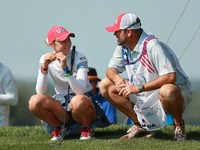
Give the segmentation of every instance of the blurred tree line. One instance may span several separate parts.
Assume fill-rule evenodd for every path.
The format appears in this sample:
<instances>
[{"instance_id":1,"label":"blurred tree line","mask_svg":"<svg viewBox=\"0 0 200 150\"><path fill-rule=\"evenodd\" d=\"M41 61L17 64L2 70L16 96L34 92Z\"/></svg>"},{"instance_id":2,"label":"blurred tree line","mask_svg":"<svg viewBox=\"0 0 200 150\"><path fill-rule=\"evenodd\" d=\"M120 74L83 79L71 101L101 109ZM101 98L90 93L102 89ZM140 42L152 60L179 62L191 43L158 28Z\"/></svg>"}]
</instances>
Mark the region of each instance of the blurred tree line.
<instances>
[{"instance_id":1,"label":"blurred tree line","mask_svg":"<svg viewBox=\"0 0 200 150\"><path fill-rule=\"evenodd\" d=\"M19 96L19 102L17 106L11 106L10 115L10 126L28 126L41 125L40 120L33 115L29 110L28 102L29 102L30 97L36 93L35 88L35 86L36 82L29 82L21 81L17 81L18 92ZM194 93L193 94L193 99L192 101L186 109L183 116L184 119L186 124L195 125L200 125L200 81L194 80L192 83ZM46 95L47 95L51 96L55 94L52 81L49 81ZM118 111L117 115L118 117L118 122L119 124L123 124L126 117L125 115Z\"/></svg>"},{"instance_id":2,"label":"blurred tree line","mask_svg":"<svg viewBox=\"0 0 200 150\"><path fill-rule=\"evenodd\" d=\"M10 126L28 126L41 125L40 120L37 118L30 112L29 107L29 100L32 95L36 94L35 88L36 82L29 82L21 81L17 81L17 85L18 91L19 101L17 106L11 106L10 109ZM53 87L53 83L50 81L49 81L46 95L47 95L51 96L55 94L54 88Z\"/></svg>"}]
</instances>

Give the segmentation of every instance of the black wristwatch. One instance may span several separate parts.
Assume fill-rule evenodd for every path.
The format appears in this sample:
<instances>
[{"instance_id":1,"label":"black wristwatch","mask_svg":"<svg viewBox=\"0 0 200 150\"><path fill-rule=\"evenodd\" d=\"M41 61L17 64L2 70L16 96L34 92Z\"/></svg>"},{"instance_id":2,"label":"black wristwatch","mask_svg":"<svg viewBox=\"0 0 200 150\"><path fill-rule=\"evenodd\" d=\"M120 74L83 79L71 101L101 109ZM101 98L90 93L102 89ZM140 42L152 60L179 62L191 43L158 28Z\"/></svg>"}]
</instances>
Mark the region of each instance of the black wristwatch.
<instances>
[{"instance_id":1,"label":"black wristwatch","mask_svg":"<svg viewBox=\"0 0 200 150\"><path fill-rule=\"evenodd\" d=\"M139 88L140 93L144 91L144 87L143 84L139 84L138 86L137 84L138 90Z\"/></svg>"}]
</instances>

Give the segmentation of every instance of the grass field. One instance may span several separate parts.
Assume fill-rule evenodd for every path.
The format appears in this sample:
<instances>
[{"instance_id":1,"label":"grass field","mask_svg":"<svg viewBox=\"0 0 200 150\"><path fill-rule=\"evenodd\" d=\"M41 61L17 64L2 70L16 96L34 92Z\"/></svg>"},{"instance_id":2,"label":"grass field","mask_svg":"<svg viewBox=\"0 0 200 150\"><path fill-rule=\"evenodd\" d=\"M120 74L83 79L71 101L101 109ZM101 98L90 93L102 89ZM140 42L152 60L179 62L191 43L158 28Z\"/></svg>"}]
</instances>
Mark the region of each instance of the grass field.
<instances>
[{"instance_id":1,"label":"grass field","mask_svg":"<svg viewBox=\"0 0 200 150\"><path fill-rule=\"evenodd\" d=\"M123 139L119 138L124 135L126 131L130 126L120 125L114 125L116 126L111 126L102 129L98 128L94 129L95 135L91 140L79 141L79 135L77 134L70 135L66 137L60 146L52 146L52 142L50 141L51 137L46 133L42 126L24 126L26 127L21 126L1 127L0 130L0 149L5 150L9 149L14 150L47 150L55 149L60 150L64 149L75 150L110 150L114 150L137 149L135 150L144 149L151 149L166 150L164 149L171 150L175 150L179 149L192 150L200 149L200 126L196 126L186 125L186 132L189 140L183 141L172 141L173 137L173 125L166 126L157 132L157 133L154 137L148 138ZM59 142L56 143L59 144Z\"/></svg>"}]
</instances>

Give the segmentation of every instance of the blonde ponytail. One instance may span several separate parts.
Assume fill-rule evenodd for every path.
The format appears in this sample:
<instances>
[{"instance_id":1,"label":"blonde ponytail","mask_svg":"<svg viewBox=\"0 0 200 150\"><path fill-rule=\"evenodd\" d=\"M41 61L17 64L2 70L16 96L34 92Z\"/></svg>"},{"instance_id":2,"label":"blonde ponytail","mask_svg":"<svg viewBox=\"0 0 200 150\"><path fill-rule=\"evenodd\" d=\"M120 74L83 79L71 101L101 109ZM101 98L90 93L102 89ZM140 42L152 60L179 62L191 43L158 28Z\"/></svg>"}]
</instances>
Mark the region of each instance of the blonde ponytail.
<instances>
[{"instance_id":1,"label":"blonde ponytail","mask_svg":"<svg viewBox=\"0 0 200 150\"><path fill-rule=\"evenodd\" d=\"M46 45L50 47L50 45L47 37L45 41L44 41Z\"/></svg>"}]
</instances>

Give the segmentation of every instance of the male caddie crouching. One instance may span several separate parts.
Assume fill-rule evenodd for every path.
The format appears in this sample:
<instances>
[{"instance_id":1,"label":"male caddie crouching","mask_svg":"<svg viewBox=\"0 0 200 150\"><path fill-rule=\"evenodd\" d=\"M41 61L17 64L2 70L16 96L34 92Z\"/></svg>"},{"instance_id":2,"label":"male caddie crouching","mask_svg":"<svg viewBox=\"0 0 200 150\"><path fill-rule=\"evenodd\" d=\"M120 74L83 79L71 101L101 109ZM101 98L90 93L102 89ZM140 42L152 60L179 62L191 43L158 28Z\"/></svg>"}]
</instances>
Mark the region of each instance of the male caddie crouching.
<instances>
[{"instance_id":1,"label":"male caddie crouching","mask_svg":"<svg viewBox=\"0 0 200 150\"><path fill-rule=\"evenodd\" d=\"M140 20L136 15L129 13L125 13L120 15L119 15L113 26L108 27L105 29L109 32L113 32L117 39L117 47L109 63L106 74L108 76L102 80L99 85L101 93L108 101L132 120L134 124L127 132L128 134L121 137L122 138L127 138L148 137L152 136L154 131L162 128L166 122L166 114L164 113L171 114L174 118L174 140L186 140L185 126L182 117L184 111L186 107L191 100L192 91L189 79L182 69L177 58L174 53L166 44L154 37L148 34L142 29ZM129 83L118 74L126 71L129 78Z\"/></svg>"}]
</instances>

